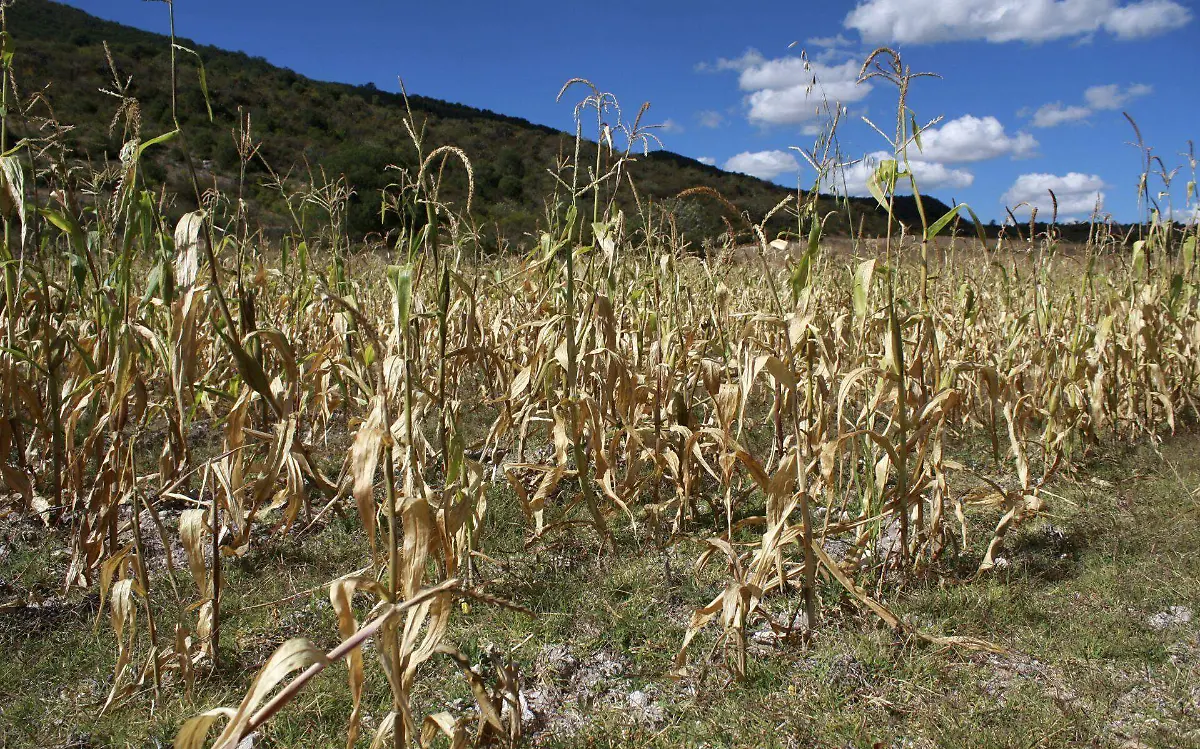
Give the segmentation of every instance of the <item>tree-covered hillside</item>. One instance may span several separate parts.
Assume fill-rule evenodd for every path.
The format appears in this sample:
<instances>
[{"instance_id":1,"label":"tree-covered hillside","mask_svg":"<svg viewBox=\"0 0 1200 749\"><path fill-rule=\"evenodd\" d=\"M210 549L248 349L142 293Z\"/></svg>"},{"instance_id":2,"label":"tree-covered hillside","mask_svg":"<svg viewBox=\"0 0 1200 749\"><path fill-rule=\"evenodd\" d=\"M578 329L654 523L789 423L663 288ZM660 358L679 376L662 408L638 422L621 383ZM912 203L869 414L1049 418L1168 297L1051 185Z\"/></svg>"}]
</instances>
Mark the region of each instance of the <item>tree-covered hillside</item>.
<instances>
[{"instance_id":1,"label":"tree-covered hillside","mask_svg":"<svg viewBox=\"0 0 1200 749\"><path fill-rule=\"evenodd\" d=\"M262 158L275 172L306 181L309 173L344 174L355 191L347 217L350 230L360 235L381 229L379 191L396 178L388 165L413 166L414 154L404 123L404 97L374 88L315 81L253 56L195 44L182 37L178 44L198 53L178 52L178 111L189 151L201 168L202 180L228 183L238 172L238 153L232 135L242 113L249 115ZM66 137L76 156L101 160L119 153L124 133L106 128L119 105L105 43L128 95L138 100L143 141L172 129L169 38L99 19L82 11L46 0L20 0L8 11L9 31L16 48L17 81L23 98L43 89L56 121L73 127ZM448 143L462 147L473 163L476 191L472 214L490 246L500 237L518 243L545 218L545 199L554 192L553 167L574 148L574 135L505 115L412 94L409 100L418 121L424 121L427 150ZM672 209L679 228L694 240L722 232L727 207L702 196L675 199L682 191L698 186L713 188L756 221L789 192L770 182L721 170L670 152L658 151L639 157L630 172L640 197ZM182 168L181 141L153 151L147 174L186 202L194 194ZM247 188L258 222L266 226L283 221L284 210L278 192L263 186L268 169L256 158L247 173ZM827 233L863 229L869 234L881 228L883 215L870 200L855 199L828 222ZM460 204L465 196L466 174L452 167L448 181L449 199ZM896 211L903 221L916 218L911 199L900 199ZM927 211L936 217L947 209L939 201L927 199ZM628 188L621 199L632 215L636 204ZM771 227L785 232L790 220L782 215ZM197 58L202 61L209 97L206 102ZM30 114L46 116L48 107L37 103ZM37 126L37 119L29 119L26 130Z\"/></svg>"}]
</instances>

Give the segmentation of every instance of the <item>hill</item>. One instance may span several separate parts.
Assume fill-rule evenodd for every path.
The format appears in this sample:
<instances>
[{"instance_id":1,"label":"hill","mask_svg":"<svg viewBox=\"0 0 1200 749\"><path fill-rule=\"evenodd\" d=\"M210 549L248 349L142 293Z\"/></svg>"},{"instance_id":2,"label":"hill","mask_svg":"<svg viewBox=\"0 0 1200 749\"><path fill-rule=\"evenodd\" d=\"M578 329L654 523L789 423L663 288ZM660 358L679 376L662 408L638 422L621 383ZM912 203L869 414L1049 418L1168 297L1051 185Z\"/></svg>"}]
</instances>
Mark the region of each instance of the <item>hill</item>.
<instances>
[{"instance_id":1,"label":"hill","mask_svg":"<svg viewBox=\"0 0 1200 749\"><path fill-rule=\"evenodd\" d=\"M346 217L350 231L359 235L384 229L379 216L379 191L395 178L387 165L413 166L413 150L402 122L406 110L403 97L373 87L316 81L241 52L231 52L179 38L178 43L195 51L203 62L209 101L198 84L200 68L192 54L178 54L178 109L192 155L203 167L206 182L226 183L238 172L239 158L231 135L242 111L249 114L265 160L277 172L307 175L310 168L332 176L344 174L355 191ZM57 121L74 127L65 136L73 153L101 161L120 152L122 136L107 129L120 100L111 95L113 77L104 45L108 46L122 82L130 80L128 95L138 99L143 140L171 130L170 38L100 19L74 8L46 0L20 0L8 10L9 30L17 47L16 68L21 95L44 89ZM450 143L463 149L472 161L477 189L473 212L488 245L501 239L518 242L545 217L544 199L554 191L554 179L549 170L574 147L574 135L510 116L413 94L408 98L416 118L425 122L427 149ZM716 190L756 221L791 192L767 181L727 172L666 150L640 157L629 169L641 196L670 206L680 227L694 242L723 230L721 205L703 197L674 200L683 190L701 185ZM163 183L185 203L173 207L177 213L191 208L185 202L193 192L179 167L184 158L177 142L156 150L147 171L152 183ZM285 212L280 193L262 186L269 173L257 160L249 165L247 188L259 224L281 224ZM842 209L826 228L834 234L862 229L868 234L880 230L884 216L870 199L850 199L851 220ZM448 182L449 199L462 203L466 186L466 175L454 168ZM912 199L900 199L896 210L902 221L916 220ZM942 202L927 198L927 211L936 217L948 209ZM778 232L796 225L784 216L771 225ZM622 197L632 213L633 196ZM18 136L23 125L12 124Z\"/></svg>"}]
</instances>

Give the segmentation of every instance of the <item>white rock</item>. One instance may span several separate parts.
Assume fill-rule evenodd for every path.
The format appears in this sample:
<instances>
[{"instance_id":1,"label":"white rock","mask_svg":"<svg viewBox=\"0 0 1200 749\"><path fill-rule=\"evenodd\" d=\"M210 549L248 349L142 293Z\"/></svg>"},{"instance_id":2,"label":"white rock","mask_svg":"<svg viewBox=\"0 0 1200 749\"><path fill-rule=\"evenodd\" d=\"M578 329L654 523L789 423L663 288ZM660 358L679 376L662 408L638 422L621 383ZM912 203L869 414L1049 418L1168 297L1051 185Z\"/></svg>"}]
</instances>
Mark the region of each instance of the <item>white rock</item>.
<instances>
[{"instance_id":1,"label":"white rock","mask_svg":"<svg viewBox=\"0 0 1200 749\"><path fill-rule=\"evenodd\" d=\"M756 643L765 644L771 644L776 642L779 638L777 634L768 624L764 623L759 629L750 634L750 639Z\"/></svg>"},{"instance_id":2,"label":"white rock","mask_svg":"<svg viewBox=\"0 0 1200 749\"><path fill-rule=\"evenodd\" d=\"M524 692L520 692L518 696L521 712L522 724L529 724L533 722L536 717Z\"/></svg>"},{"instance_id":3,"label":"white rock","mask_svg":"<svg viewBox=\"0 0 1200 749\"><path fill-rule=\"evenodd\" d=\"M633 692L628 695L627 699L630 706L635 708L644 710L650 705L650 697L644 692L639 690Z\"/></svg>"},{"instance_id":4,"label":"white rock","mask_svg":"<svg viewBox=\"0 0 1200 749\"><path fill-rule=\"evenodd\" d=\"M1193 619L1193 611L1189 608L1185 606L1172 606L1168 609L1149 617L1148 624L1152 629L1159 630L1163 630L1175 626L1187 624Z\"/></svg>"}]
</instances>

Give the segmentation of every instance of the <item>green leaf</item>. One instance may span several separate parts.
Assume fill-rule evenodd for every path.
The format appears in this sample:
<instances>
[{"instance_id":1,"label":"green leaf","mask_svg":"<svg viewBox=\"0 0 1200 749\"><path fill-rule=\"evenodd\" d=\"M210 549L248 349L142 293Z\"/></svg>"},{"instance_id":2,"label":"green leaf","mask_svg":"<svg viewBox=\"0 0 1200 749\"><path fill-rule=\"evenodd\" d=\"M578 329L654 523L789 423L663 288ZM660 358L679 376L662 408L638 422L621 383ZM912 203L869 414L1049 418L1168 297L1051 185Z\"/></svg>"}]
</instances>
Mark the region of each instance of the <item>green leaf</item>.
<instances>
[{"instance_id":1,"label":"green leaf","mask_svg":"<svg viewBox=\"0 0 1200 749\"><path fill-rule=\"evenodd\" d=\"M227 345L234 357L236 367L244 380L252 389L259 393L271 407L277 415L283 413L270 387L270 382L258 361L248 354L239 342L233 339L222 330L217 330L218 335Z\"/></svg>"},{"instance_id":2,"label":"green leaf","mask_svg":"<svg viewBox=\"0 0 1200 749\"><path fill-rule=\"evenodd\" d=\"M205 101L208 117L210 122L214 122L214 117L210 97L207 86L206 71L202 62L197 54L199 73L199 81L202 93Z\"/></svg>"},{"instance_id":3,"label":"green leaf","mask_svg":"<svg viewBox=\"0 0 1200 749\"><path fill-rule=\"evenodd\" d=\"M412 294L412 265L408 264L403 266L388 266L387 271L388 280L393 292L393 321L398 335L401 335L409 320Z\"/></svg>"},{"instance_id":4,"label":"green leaf","mask_svg":"<svg viewBox=\"0 0 1200 749\"><path fill-rule=\"evenodd\" d=\"M790 284L793 299L793 303L797 302L801 294L808 286L811 280L811 275L812 258L810 254L806 252L801 256L799 260L791 269Z\"/></svg>"},{"instance_id":5,"label":"green leaf","mask_svg":"<svg viewBox=\"0 0 1200 749\"><path fill-rule=\"evenodd\" d=\"M949 222L955 218L958 214L958 210L966 204L961 204L952 208L932 225L926 229L925 236L926 241L936 238Z\"/></svg>"},{"instance_id":6,"label":"green leaf","mask_svg":"<svg viewBox=\"0 0 1200 749\"><path fill-rule=\"evenodd\" d=\"M53 225L69 236L71 243L77 253L81 255L86 253L86 238L78 222L70 215L61 211L45 208L47 209L39 209L39 213Z\"/></svg>"},{"instance_id":7,"label":"green leaf","mask_svg":"<svg viewBox=\"0 0 1200 749\"><path fill-rule=\"evenodd\" d=\"M22 349L12 348L0 346L0 352L6 353L13 357L27 362L42 372L43 374L48 375L48 370Z\"/></svg>"},{"instance_id":8,"label":"green leaf","mask_svg":"<svg viewBox=\"0 0 1200 749\"><path fill-rule=\"evenodd\" d=\"M963 204L971 217L981 243L986 246L987 242L987 238L983 223L981 221L977 215L969 205Z\"/></svg>"},{"instance_id":9,"label":"green leaf","mask_svg":"<svg viewBox=\"0 0 1200 749\"><path fill-rule=\"evenodd\" d=\"M26 232L26 203L24 198L25 188L25 178L24 171L16 155L0 156L0 173L3 183L0 193L0 208L6 218L16 212L21 222L21 239L23 245Z\"/></svg>"},{"instance_id":10,"label":"green leaf","mask_svg":"<svg viewBox=\"0 0 1200 749\"><path fill-rule=\"evenodd\" d=\"M960 296L962 300L963 314L965 320L969 323L973 323L975 318L976 310L976 299L973 287L968 283L964 281L960 287Z\"/></svg>"},{"instance_id":11,"label":"green leaf","mask_svg":"<svg viewBox=\"0 0 1200 749\"><path fill-rule=\"evenodd\" d=\"M1132 267L1134 279L1136 279L1142 275L1144 269L1145 257L1145 240L1138 240L1133 245Z\"/></svg>"},{"instance_id":12,"label":"green leaf","mask_svg":"<svg viewBox=\"0 0 1200 749\"><path fill-rule=\"evenodd\" d=\"M819 245L822 228L822 224L814 210L809 236L807 252L815 258L819 251Z\"/></svg>"},{"instance_id":13,"label":"green leaf","mask_svg":"<svg viewBox=\"0 0 1200 749\"><path fill-rule=\"evenodd\" d=\"M180 129L176 129L151 139L141 144L138 148L138 157L140 158L147 149L152 146L168 142L180 134Z\"/></svg>"},{"instance_id":14,"label":"green leaf","mask_svg":"<svg viewBox=\"0 0 1200 749\"><path fill-rule=\"evenodd\" d=\"M15 49L14 43L11 35L6 31L0 33L0 61L5 69L11 67L12 61L14 55Z\"/></svg>"},{"instance_id":15,"label":"green leaf","mask_svg":"<svg viewBox=\"0 0 1200 749\"><path fill-rule=\"evenodd\" d=\"M195 57L198 67L198 74L200 87L206 106L209 121L212 122L214 118L207 82L206 70L202 59L197 52L181 45L175 43L174 47L179 50L190 54Z\"/></svg>"},{"instance_id":16,"label":"green leaf","mask_svg":"<svg viewBox=\"0 0 1200 749\"><path fill-rule=\"evenodd\" d=\"M446 486L452 484L458 480L462 474L462 470L464 466L464 441L462 435L455 429L450 436L449 444L447 447L448 456L447 465L447 474L444 483Z\"/></svg>"},{"instance_id":17,"label":"green leaf","mask_svg":"<svg viewBox=\"0 0 1200 749\"><path fill-rule=\"evenodd\" d=\"M868 190L881 206L891 215L891 208L885 196L885 188L887 195L893 195L897 173L897 162L893 160L886 160L881 162L867 182Z\"/></svg>"},{"instance_id":18,"label":"green leaf","mask_svg":"<svg viewBox=\"0 0 1200 749\"><path fill-rule=\"evenodd\" d=\"M853 294L853 305L855 316L860 320L866 317L868 310L868 303L871 290L875 259L870 259L859 264L854 273Z\"/></svg>"},{"instance_id":19,"label":"green leaf","mask_svg":"<svg viewBox=\"0 0 1200 749\"><path fill-rule=\"evenodd\" d=\"M77 290L81 295L84 291L87 275L87 270L83 258L73 252L67 252L67 258L71 269L71 273Z\"/></svg>"},{"instance_id":20,"label":"green leaf","mask_svg":"<svg viewBox=\"0 0 1200 749\"><path fill-rule=\"evenodd\" d=\"M1172 275L1170 283L1169 292L1168 304L1173 313L1177 312L1178 305L1179 301L1182 296L1184 287L1184 279L1182 274L1177 273Z\"/></svg>"},{"instance_id":21,"label":"green leaf","mask_svg":"<svg viewBox=\"0 0 1200 749\"><path fill-rule=\"evenodd\" d=\"M563 227L562 234L562 240L565 244L570 238L576 221L578 217L578 212L577 208L574 204L569 207Z\"/></svg>"},{"instance_id":22,"label":"green leaf","mask_svg":"<svg viewBox=\"0 0 1200 749\"><path fill-rule=\"evenodd\" d=\"M147 278L147 283L146 288L140 300L140 305L146 305L159 291L163 284L163 265L161 259L151 271Z\"/></svg>"}]
</instances>

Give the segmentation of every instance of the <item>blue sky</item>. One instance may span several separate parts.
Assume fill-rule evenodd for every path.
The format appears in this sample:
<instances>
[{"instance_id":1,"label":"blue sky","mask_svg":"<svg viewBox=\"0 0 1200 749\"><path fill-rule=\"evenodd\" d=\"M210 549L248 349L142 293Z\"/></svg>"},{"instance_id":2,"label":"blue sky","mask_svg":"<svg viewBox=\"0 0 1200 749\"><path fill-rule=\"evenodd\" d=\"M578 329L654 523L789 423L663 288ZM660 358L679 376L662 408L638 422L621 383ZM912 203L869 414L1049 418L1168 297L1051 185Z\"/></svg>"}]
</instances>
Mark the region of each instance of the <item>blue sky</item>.
<instances>
[{"instance_id":1,"label":"blue sky","mask_svg":"<svg viewBox=\"0 0 1200 749\"><path fill-rule=\"evenodd\" d=\"M247 52L314 78L396 89L399 76L411 92L477 106L572 131L572 104L554 102L561 85L570 77L583 76L617 97L630 117L645 100L651 103L648 120L666 124L657 134L667 149L791 186L812 184L813 172L790 146L811 147L818 96L807 88L815 74L823 92L847 108L839 136L846 157L866 160L844 171L849 192L862 194L871 159L884 158L891 146L861 119L870 117L885 133L894 130L896 90L882 81L854 85L859 66L869 50L885 44L899 50L907 66L943 76L915 81L909 101L920 122L943 118L924 137L915 170L924 193L970 203L984 219L1003 217L1005 204L1032 203L1047 212L1052 188L1066 217L1087 218L1096 202L1119 220L1134 220L1140 159L1122 111L1128 111L1168 168L1180 167L1171 190L1178 215L1184 213L1186 183L1193 178L1184 153L1200 119L1196 0L859 0L855 2L761 2L741 4L695 0L624 6L539 1L410 3L373 0L258 2L223 0L177 0L177 32L198 42ZM166 6L141 0L70 0L70 4L109 19L156 31L166 31Z\"/></svg>"}]
</instances>

